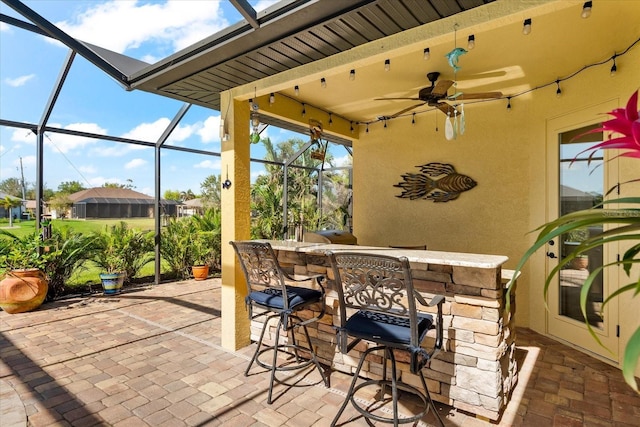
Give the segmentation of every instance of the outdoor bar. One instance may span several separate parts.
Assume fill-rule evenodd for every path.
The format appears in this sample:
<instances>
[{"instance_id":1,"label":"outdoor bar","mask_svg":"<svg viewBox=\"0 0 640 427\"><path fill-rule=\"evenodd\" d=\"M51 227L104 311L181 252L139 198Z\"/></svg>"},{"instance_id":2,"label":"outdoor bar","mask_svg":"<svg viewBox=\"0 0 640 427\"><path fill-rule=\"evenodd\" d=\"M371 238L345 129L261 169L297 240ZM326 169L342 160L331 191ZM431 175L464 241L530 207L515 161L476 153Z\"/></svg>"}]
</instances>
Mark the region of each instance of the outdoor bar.
<instances>
[{"instance_id":1,"label":"outdoor bar","mask_svg":"<svg viewBox=\"0 0 640 427\"><path fill-rule=\"evenodd\" d=\"M435 400L490 420L497 420L506 404L517 381L517 369L515 355L515 294L511 293L510 312L505 312L505 286L513 272L501 268L508 258L504 256L420 250L396 249L381 247L271 240L260 240L269 242L277 254L279 263L297 275L325 274L327 313L310 331L320 361L335 370L350 373L354 372L365 343L361 343L345 356L337 350L335 325L339 325L337 296L327 252L350 251L395 256L404 256L409 259L415 288L427 298L437 294L444 295L447 300L443 306L445 343L442 350L424 371L430 393ZM366 376L379 378L381 371L381 360L371 360L363 370ZM401 366L402 380L410 384L419 378L410 373L408 363ZM256 337L263 325L256 321L251 327L252 339ZM271 339L276 333L272 330L268 332Z\"/></svg>"}]
</instances>

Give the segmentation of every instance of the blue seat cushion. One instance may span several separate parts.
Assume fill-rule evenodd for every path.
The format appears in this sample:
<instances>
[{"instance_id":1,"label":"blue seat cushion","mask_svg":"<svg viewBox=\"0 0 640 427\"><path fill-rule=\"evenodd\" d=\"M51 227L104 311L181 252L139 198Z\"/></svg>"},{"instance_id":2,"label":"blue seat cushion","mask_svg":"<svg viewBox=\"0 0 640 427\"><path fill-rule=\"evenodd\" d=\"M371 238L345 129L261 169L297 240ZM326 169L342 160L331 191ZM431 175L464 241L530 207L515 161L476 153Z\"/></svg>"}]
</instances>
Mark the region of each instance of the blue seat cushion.
<instances>
[{"instance_id":1,"label":"blue seat cushion","mask_svg":"<svg viewBox=\"0 0 640 427\"><path fill-rule=\"evenodd\" d=\"M300 287L287 286L287 295L289 306L289 308L295 310L297 306L305 305L321 301L322 293L318 290ZM281 289L273 288L268 288L262 291L253 291L248 296L250 300L262 306L276 310L280 310L284 309L284 299Z\"/></svg>"},{"instance_id":2,"label":"blue seat cushion","mask_svg":"<svg viewBox=\"0 0 640 427\"><path fill-rule=\"evenodd\" d=\"M345 325L345 329L349 335L354 337L381 343L388 343L408 346L411 344L410 325L409 319L382 313L366 311L359 311L348 319ZM433 318L431 315L418 313L418 337L420 342L433 323Z\"/></svg>"}]
</instances>

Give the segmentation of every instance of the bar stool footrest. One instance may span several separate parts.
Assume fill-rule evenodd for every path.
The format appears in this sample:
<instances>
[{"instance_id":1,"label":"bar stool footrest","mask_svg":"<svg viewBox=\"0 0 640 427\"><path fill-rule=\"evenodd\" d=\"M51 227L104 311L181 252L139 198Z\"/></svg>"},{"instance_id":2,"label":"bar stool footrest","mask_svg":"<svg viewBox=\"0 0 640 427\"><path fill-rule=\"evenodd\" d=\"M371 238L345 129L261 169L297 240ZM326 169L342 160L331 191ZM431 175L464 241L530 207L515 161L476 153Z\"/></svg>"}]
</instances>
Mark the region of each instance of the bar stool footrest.
<instances>
[{"instance_id":1,"label":"bar stool footrest","mask_svg":"<svg viewBox=\"0 0 640 427\"><path fill-rule=\"evenodd\" d=\"M379 386L383 392L387 387L392 390L392 380L373 379L357 384L350 395L350 399L353 406L363 417L377 421L394 424L393 412L391 411L391 418L378 415L364 408L356 398L357 391L366 387ZM419 420L428 413L430 406L427 398L421 390L415 387L400 381L396 381L398 392L406 392L411 394L420 399L421 403L420 407L423 409L409 417L398 419L398 424L413 423ZM389 403L393 403L390 399Z\"/></svg>"}]
</instances>

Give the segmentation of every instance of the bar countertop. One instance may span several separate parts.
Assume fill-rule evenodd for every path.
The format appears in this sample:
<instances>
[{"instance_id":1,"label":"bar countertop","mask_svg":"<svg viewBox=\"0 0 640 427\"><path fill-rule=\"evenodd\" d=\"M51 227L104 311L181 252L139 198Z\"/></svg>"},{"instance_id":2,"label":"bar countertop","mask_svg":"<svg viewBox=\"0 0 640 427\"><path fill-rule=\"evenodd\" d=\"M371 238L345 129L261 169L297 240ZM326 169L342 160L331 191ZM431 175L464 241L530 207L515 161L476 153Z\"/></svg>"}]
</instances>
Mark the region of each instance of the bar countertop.
<instances>
[{"instance_id":1,"label":"bar countertop","mask_svg":"<svg viewBox=\"0 0 640 427\"><path fill-rule=\"evenodd\" d=\"M312 254L316 254L323 255L330 251L356 251L366 253L374 252L378 254L392 256L406 256L410 262L440 264L445 265L480 268L496 268L500 267L508 260L508 256L496 255L480 254L426 250L418 250L398 249L386 247L382 247L317 243L277 240L256 240L270 243L274 250L282 250Z\"/></svg>"}]
</instances>

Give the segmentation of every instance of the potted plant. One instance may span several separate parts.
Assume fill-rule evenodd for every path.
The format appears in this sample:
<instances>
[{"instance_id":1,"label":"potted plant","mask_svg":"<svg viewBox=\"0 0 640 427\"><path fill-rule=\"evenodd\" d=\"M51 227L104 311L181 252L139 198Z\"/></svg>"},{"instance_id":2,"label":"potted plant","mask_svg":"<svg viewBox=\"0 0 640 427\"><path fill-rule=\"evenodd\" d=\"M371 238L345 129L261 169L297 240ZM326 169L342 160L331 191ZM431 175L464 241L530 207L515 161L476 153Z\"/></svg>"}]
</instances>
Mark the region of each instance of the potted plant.
<instances>
[{"instance_id":1,"label":"potted plant","mask_svg":"<svg viewBox=\"0 0 640 427\"><path fill-rule=\"evenodd\" d=\"M40 306L46 298L48 290L48 280L44 272L48 260L56 254L45 246L39 234L35 233L20 237L1 229L0 234L5 237L0 238L0 284L0 307L8 313L12 314L34 310Z\"/></svg>"},{"instance_id":2,"label":"potted plant","mask_svg":"<svg viewBox=\"0 0 640 427\"><path fill-rule=\"evenodd\" d=\"M152 260L154 256L152 252L153 245L148 235L138 230L130 228L122 221L117 224L105 227L94 235L95 240L92 259L103 271L100 276L105 295L110 295L120 293L124 282L132 278L147 263Z\"/></svg>"},{"instance_id":3,"label":"potted plant","mask_svg":"<svg viewBox=\"0 0 640 427\"><path fill-rule=\"evenodd\" d=\"M192 243L189 247L189 256L192 266L191 268L193 276L195 280L204 280L208 277L209 269L214 260L215 254L213 247L213 233L208 231L197 231L192 237Z\"/></svg>"}]
</instances>

